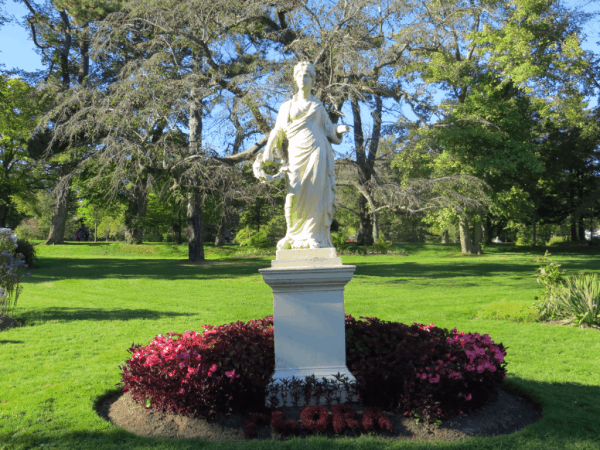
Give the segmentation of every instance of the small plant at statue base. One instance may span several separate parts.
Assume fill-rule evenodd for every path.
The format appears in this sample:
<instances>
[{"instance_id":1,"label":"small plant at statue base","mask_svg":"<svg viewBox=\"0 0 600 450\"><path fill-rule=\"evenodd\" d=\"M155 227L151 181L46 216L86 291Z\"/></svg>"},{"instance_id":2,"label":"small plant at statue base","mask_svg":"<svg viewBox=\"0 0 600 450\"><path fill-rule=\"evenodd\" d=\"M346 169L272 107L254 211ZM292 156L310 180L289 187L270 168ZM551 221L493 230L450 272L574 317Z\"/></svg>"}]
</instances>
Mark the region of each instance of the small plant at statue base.
<instances>
[{"instance_id":1,"label":"small plant at statue base","mask_svg":"<svg viewBox=\"0 0 600 450\"><path fill-rule=\"evenodd\" d=\"M273 435L279 436L305 434L319 434L334 433L340 435L350 431L356 435L363 432L371 433L379 431L394 432L394 427L388 416L378 408L365 408L361 418L349 404L341 404L333 406L330 410L322 405L309 405L304 407L300 414L300 421L287 419L283 411L272 411L269 422L269 414L251 413L244 418L242 428L245 438L256 438L258 434L258 427L269 424Z\"/></svg>"},{"instance_id":2,"label":"small plant at statue base","mask_svg":"<svg viewBox=\"0 0 600 450\"><path fill-rule=\"evenodd\" d=\"M267 405L272 408L277 408L287 404L295 407L313 404L324 404L328 406L340 404L350 398L355 398L358 391L358 386L356 381L350 381L349 378L338 373L332 380L324 377L320 380L314 375L305 377L305 379L301 379L294 376L290 379L279 380L276 382L270 382L267 386Z\"/></svg>"}]
</instances>

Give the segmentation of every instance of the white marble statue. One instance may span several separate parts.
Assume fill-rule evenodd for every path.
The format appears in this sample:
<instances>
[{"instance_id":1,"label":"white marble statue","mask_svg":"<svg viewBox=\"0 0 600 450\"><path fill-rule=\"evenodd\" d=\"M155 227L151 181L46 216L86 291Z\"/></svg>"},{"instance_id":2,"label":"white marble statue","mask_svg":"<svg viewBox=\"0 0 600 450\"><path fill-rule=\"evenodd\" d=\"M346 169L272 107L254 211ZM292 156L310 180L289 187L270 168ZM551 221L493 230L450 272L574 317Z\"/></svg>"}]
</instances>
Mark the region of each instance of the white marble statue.
<instances>
[{"instance_id":1,"label":"white marble statue","mask_svg":"<svg viewBox=\"0 0 600 450\"><path fill-rule=\"evenodd\" d=\"M287 228L286 236L276 244L278 249L323 248L333 247L330 232L330 227L334 216L336 203L335 186L334 159L331 143L341 144L344 134L350 130L346 125L334 126L330 120L324 105L311 94L311 89L317 76L313 64L306 62L301 62L294 67L294 78L298 87L298 93L290 100L282 104L274 128L271 132L264 151L257 158L253 166L255 176L263 181L273 181L287 175L287 193L285 205ZM263 166L270 162L280 165L279 172L272 176L265 173ZM286 139L288 143L287 153L283 145Z\"/></svg>"}]
</instances>

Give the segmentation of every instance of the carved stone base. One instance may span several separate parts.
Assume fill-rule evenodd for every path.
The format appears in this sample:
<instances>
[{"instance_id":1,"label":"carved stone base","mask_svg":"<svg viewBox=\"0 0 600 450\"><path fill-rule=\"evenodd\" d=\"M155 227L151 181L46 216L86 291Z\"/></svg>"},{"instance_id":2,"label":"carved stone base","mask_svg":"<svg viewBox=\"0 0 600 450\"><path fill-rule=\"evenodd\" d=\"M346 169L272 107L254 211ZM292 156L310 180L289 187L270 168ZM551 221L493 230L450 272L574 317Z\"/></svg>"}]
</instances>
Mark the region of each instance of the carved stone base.
<instances>
[{"instance_id":1,"label":"carved stone base","mask_svg":"<svg viewBox=\"0 0 600 450\"><path fill-rule=\"evenodd\" d=\"M301 379L311 375L321 378L333 379L336 374L340 373L351 381L356 381L346 366L345 351L344 286L352 279L356 266L343 265L333 249L304 249L302 250L279 250L271 268L260 270L266 283L273 289L274 315L275 371L272 377L273 383L278 383L282 380L290 380L294 377Z\"/></svg>"}]
</instances>

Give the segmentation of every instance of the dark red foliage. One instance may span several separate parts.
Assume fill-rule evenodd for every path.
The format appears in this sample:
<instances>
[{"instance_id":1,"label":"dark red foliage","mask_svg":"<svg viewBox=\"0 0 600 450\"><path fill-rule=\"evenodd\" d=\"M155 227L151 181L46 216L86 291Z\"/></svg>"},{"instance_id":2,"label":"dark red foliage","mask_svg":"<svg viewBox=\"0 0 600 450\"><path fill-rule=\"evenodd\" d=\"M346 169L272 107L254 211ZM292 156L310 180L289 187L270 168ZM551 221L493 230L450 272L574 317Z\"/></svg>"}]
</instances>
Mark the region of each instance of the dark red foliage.
<instances>
[{"instance_id":1,"label":"dark red foliage","mask_svg":"<svg viewBox=\"0 0 600 450\"><path fill-rule=\"evenodd\" d=\"M407 325L362 317L360 321L346 314L346 358L348 367L358 381L358 394L362 405L411 416L417 415L427 422L469 412L494 400L506 374L505 350L502 344L496 344L486 335L450 331L429 325ZM220 414L259 411L264 407L266 387L274 370L273 320L270 316L260 320L232 323L217 327L205 325L202 333L187 331L183 334L168 333L168 337L158 335L148 346L134 345L130 348L132 356L122 365L124 389L131 391L133 398L154 408L197 417L213 417ZM360 427L356 419L345 416L345 424L338 418L333 425L336 430L348 428L357 431ZM315 416L303 425L324 433L323 416ZM388 423L367 419L367 427L386 429ZM295 429L293 424L279 423L277 418L277 426L283 429ZM248 422L248 433L253 432L252 425ZM342 408L339 413L350 413Z\"/></svg>"},{"instance_id":2,"label":"dark red foliage","mask_svg":"<svg viewBox=\"0 0 600 450\"><path fill-rule=\"evenodd\" d=\"M271 422L271 432L278 434L296 434L301 431L302 428L300 423L297 421L292 419L288 420L285 419L285 414L281 411L276 411L272 413Z\"/></svg>"},{"instance_id":3,"label":"dark red foliage","mask_svg":"<svg viewBox=\"0 0 600 450\"><path fill-rule=\"evenodd\" d=\"M256 438L258 435L258 426L269 425L269 417L267 414L259 413L249 413L244 419L242 426L242 430L245 438L251 439L252 438Z\"/></svg>"},{"instance_id":4,"label":"dark red foliage","mask_svg":"<svg viewBox=\"0 0 600 450\"><path fill-rule=\"evenodd\" d=\"M258 427L256 423L257 422L248 421L244 421L242 425L242 430L244 438L248 439L252 439L258 437Z\"/></svg>"},{"instance_id":5,"label":"dark red foliage","mask_svg":"<svg viewBox=\"0 0 600 450\"><path fill-rule=\"evenodd\" d=\"M232 323L217 327L205 324L203 333L187 331L183 334L168 333L168 338L159 334L146 348L136 344L129 349L132 355L122 367L124 391L130 390L134 399L141 403L149 402L154 409L162 409L187 416L210 417L226 413L243 413L250 408L255 410L264 404L267 384L274 369L273 323L272 316L260 320Z\"/></svg>"},{"instance_id":6,"label":"dark red foliage","mask_svg":"<svg viewBox=\"0 0 600 450\"><path fill-rule=\"evenodd\" d=\"M365 430L369 432L372 431L382 430L384 431L393 432L393 425L388 417L384 412L377 408L366 408L364 412L362 425Z\"/></svg>"},{"instance_id":7,"label":"dark red foliage","mask_svg":"<svg viewBox=\"0 0 600 450\"><path fill-rule=\"evenodd\" d=\"M322 405L309 405L304 408L300 415L300 418L304 429L311 433L325 433L327 430L329 419L329 413L327 408Z\"/></svg>"},{"instance_id":8,"label":"dark red foliage","mask_svg":"<svg viewBox=\"0 0 600 450\"><path fill-rule=\"evenodd\" d=\"M375 318L361 317L361 322L346 314L346 361L349 369L357 379L359 394L362 404L410 416L417 413L427 422L448 417L472 410L493 400L501 387L506 372L504 359L505 351L501 344L496 344L486 335L458 333L429 325L414 324L410 326L399 323L385 322Z\"/></svg>"},{"instance_id":9,"label":"dark red foliage","mask_svg":"<svg viewBox=\"0 0 600 450\"><path fill-rule=\"evenodd\" d=\"M344 404L332 406L332 417L333 429L335 433L340 434L344 432L349 428L356 432L360 430L360 424L355 418L355 411L350 405Z\"/></svg>"}]
</instances>

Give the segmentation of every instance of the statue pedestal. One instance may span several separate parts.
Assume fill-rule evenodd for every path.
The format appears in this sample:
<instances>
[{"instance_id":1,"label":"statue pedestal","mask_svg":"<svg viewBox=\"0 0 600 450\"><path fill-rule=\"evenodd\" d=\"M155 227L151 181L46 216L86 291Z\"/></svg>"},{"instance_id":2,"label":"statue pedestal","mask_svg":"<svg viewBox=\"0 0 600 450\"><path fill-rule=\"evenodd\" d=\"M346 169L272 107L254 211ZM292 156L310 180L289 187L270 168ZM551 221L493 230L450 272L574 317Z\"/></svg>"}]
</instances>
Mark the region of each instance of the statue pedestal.
<instances>
[{"instance_id":1,"label":"statue pedestal","mask_svg":"<svg viewBox=\"0 0 600 450\"><path fill-rule=\"evenodd\" d=\"M337 373L345 377L350 381L357 381L346 366L345 346L344 286L352 279L356 266L343 265L334 248L324 249L279 250L271 268L260 270L265 282L273 289L274 342L275 348L275 371L271 379L274 384L283 386L285 380L290 380L294 377L304 380L308 376L314 375L318 379L334 380ZM284 406L293 406L289 399L284 401L280 399ZM347 400L347 392L341 392L342 401ZM303 406L303 400L296 406Z\"/></svg>"}]
</instances>

